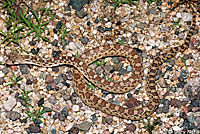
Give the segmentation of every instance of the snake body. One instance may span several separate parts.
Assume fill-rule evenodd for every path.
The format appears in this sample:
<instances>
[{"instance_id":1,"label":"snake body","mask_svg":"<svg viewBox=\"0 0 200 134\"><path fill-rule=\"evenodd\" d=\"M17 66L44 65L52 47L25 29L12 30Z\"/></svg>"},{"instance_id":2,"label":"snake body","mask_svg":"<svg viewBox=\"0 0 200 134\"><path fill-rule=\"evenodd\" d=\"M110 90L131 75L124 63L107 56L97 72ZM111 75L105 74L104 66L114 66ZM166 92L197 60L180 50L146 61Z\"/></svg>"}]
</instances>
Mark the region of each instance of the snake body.
<instances>
[{"instance_id":1,"label":"snake body","mask_svg":"<svg viewBox=\"0 0 200 134\"><path fill-rule=\"evenodd\" d=\"M141 59L136 50L128 46L120 45L104 45L100 46L90 49L86 52L85 52L79 57L68 56L65 54L60 54L59 57L47 59L42 58L38 56L28 55L10 55L7 61L4 63L8 65L21 64L31 64L40 66L45 67L50 67L62 65L67 64L74 66L73 77L73 87L77 95L81 98L83 102L87 105L103 112L110 115L117 116L122 118L134 120L138 120L150 115L155 111L159 104L160 100L158 94L156 90L156 81L155 77L159 66L163 64L166 60L171 58L175 56L179 52L183 52L189 47L189 43L195 27L195 21L196 15L193 18L193 23L191 27L183 45L177 47L169 48L169 52L162 54L154 59L150 67L147 78L147 85L146 92L149 99L147 104L142 103L141 105L137 106L133 109L120 106L104 100L93 93L89 89L85 81L89 81L96 86L109 92L116 93L126 93L135 88L137 84L141 82L141 76L143 75L143 71L141 61ZM107 80L100 77L87 66L96 60L105 57L110 56L121 56L126 57L129 61L133 68L133 72L128 80L120 82L111 82Z\"/></svg>"}]
</instances>

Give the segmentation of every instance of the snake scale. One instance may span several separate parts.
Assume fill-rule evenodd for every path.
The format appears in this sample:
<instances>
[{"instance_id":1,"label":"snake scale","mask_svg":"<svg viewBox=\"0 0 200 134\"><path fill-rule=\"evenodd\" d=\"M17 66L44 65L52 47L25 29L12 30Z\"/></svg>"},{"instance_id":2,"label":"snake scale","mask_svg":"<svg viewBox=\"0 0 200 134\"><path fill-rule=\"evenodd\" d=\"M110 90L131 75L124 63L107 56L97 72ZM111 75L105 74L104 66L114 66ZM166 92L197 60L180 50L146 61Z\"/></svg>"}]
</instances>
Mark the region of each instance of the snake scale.
<instances>
[{"instance_id":1,"label":"snake scale","mask_svg":"<svg viewBox=\"0 0 200 134\"><path fill-rule=\"evenodd\" d=\"M179 52L184 52L189 46L190 40L194 30L195 26L195 21L196 16L193 16L193 22L188 34L185 40L185 43L177 47L169 48L168 52L154 58L149 70L147 78L147 85L146 92L149 100L147 104L142 103L142 104L137 106L133 109L123 107L104 100L93 93L89 89L85 81L87 80L96 86L109 92L116 93L125 93L130 91L134 89L141 80L141 76L143 75L143 71L141 62L141 58L135 49L128 46L116 44L114 45L103 45L90 49L82 54L81 57L77 57L69 56L65 54L60 54L59 57L46 59L39 56L29 55L9 55L7 60L3 64L7 65L26 64L31 64L43 67L51 67L63 65L67 64L74 66L73 75L73 87L77 95L81 98L83 102L87 105L103 112L110 115L117 116L122 118L134 120L138 120L150 115L155 111L160 102L158 94L156 90L156 81L155 77L159 66L163 64L166 60L171 58L175 56ZM108 57L109 56L121 56L126 57L132 66L133 67L133 71L129 79L121 82L111 82L98 76L94 71L87 66L97 60L104 57Z\"/></svg>"}]
</instances>

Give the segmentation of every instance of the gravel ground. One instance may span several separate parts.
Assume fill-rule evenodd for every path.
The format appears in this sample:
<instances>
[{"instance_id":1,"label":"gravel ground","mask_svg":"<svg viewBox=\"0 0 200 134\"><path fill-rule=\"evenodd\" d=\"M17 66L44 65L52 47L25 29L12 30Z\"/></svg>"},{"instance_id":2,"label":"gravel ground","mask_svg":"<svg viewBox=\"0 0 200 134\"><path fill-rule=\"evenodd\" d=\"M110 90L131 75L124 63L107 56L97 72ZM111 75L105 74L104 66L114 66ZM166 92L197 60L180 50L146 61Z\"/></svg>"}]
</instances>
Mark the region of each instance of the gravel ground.
<instances>
[{"instance_id":1,"label":"gravel ground","mask_svg":"<svg viewBox=\"0 0 200 134\"><path fill-rule=\"evenodd\" d=\"M30 65L20 65L10 66L0 65L0 134L24 134L29 133L52 134L146 134L150 133L157 134L189 133L194 134L200 134L200 38L199 29L200 19L197 14L196 23L197 27L192 36L189 48L183 54L179 53L172 59L160 66L157 75L157 90L161 99L159 107L152 115L152 116L140 121L133 121L111 116L86 106L76 94L72 88L72 84L73 67L67 66L60 66L51 68L47 68ZM184 5L181 5L171 12L169 10L171 3L167 1L149 3L141 1L137 9L135 5L124 4L114 9L114 5L111 1L103 0L66 0L68 1L57 0L52 2L48 0L46 1L35 0L35 1L26 1L26 4L37 12L40 18L42 12L36 9L43 8L47 9L51 6L50 11L55 14L53 19L50 13L46 12L42 17L41 23L50 22L45 26L47 29L41 32L41 35L50 41L33 39L36 33L32 33L26 37L18 40L18 44L12 42L6 46L7 41L0 45L0 63L4 63L5 59L14 52L23 54L25 50L34 55L54 57L59 56L60 53L68 53L72 55L79 56L87 49L95 46L107 44L125 44L136 49L143 59L144 75L142 82L137 88L130 92L125 94L115 94L90 86L97 95L115 104L129 107L133 107L141 102L145 100L146 94L145 95L146 78L148 67L152 62L152 58L159 55L164 52L167 52L167 47L172 47L183 44L188 31L191 25L192 15L191 10ZM127 79L132 70L127 59L120 57L108 57L90 65L91 68L102 77L116 81L121 81ZM6 25L5 20L9 20L8 10L2 7L2 3L0 3L1 8L0 13L0 30L4 32L9 31L8 22ZM39 120L31 117L26 119L30 114L37 115L41 110L48 111L40 114ZM20 10L27 6L23 3L13 7L11 8ZM20 31L20 35L26 35L30 29L26 28ZM0 43L5 37L0 35ZM30 19L35 17L29 13ZM39 24L35 19L33 24ZM31 92L27 94L23 90ZM64 30L67 33L61 34Z\"/></svg>"}]
</instances>

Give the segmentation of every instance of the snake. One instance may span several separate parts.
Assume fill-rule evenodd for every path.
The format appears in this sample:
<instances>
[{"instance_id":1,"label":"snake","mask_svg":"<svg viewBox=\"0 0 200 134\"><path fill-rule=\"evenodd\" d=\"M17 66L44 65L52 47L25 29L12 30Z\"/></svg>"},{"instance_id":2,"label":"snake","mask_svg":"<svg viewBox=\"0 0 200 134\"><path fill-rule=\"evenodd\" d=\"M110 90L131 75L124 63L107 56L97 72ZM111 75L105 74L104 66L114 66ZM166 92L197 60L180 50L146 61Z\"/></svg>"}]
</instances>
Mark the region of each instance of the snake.
<instances>
[{"instance_id":1,"label":"snake","mask_svg":"<svg viewBox=\"0 0 200 134\"><path fill-rule=\"evenodd\" d=\"M193 16L192 24L184 42L182 45L174 47L169 47L167 52L163 53L158 56L154 58L149 68L146 81L147 79L146 93L149 99L147 103L143 102L133 108L129 108L119 105L113 103L105 100L98 96L88 88L86 81L90 82L94 85L99 88L107 91L113 93L119 94L126 93L132 90L141 82L144 70L142 66L142 58L135 49L129 46L117 44L112 44L100 45L87 50L77 57L75 56L70 56L65 53L61 53L59 56L51 58L40 57L39 55L20 54L8 55L3 65L31 64L42 67L52 67L64 65L70 65L74 67L73 72L73 87L75 92L87 106L94 108L103 112L104 113L126 119L135 120L139 120L151 115L158 107L160 103L160 98L158 93L156 89L156 75L159 68L163 63L172 58L179 52L183 53L189 46L191 38L195 29L195 25L196 15ZM133 69L132 73L128 79L120 82L110 81L100 77L96 72L92 70L89 66L91 64L95 61L107 57L111 57L115 56L126 57Z\"/></svg>"}]
</instances>

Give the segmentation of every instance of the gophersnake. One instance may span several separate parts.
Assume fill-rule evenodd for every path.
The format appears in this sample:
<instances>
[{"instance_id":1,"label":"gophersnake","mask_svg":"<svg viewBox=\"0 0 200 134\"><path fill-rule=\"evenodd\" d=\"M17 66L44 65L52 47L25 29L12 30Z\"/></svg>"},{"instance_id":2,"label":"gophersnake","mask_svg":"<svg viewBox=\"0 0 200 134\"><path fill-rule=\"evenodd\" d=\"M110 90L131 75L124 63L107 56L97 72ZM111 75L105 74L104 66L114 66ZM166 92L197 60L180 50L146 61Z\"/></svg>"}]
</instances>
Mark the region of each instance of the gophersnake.
<instances>
[{"instance_id":1,"label":"gophersnake","mask_svg":"<svg viewBox=\"0 0 200 134\"><path fill-rule=\"evenodd\" d=\"M45 67L50 67L62 65L67 64L74 66L73 77L73 87L76 93L82 100L85 104L91 107L98 109L107 114L117 116L123 118L134 120L138 120L146 117L152 114L159 104L159 98L158 94L156 90L156 81L155 76L157 72L159 66L163 64L166 60L171 58L175 56L179 52L183 52L189 47L189 43L195 26L195 15L193 18L193 23L187 36L184 44L180 46L168 49L170 50L166 53L162 54L154 59L150 67L147 78L147 86L146 91L150 101L146 104L142 104L137 106L133 109L123 107L104 100L100 98L91 92L88 88L86 83L86 79L96 86L109 92L116 93L125 93L135 88L137 84L141 82L141 76L143 75L143 71L140 57L136 51L136 50L128 46L120 45L106 45L100 46L90 49L82 54L81 57L77 58L72 56L68 56L64 54L60 54L59 57L49 59L45 59L38 56L28 55L12 55L8 56L9 58L4 63L8 65L21 64L31 64L40 66ZM120 82L111 82L107 80L100 77L87 66L96 60L105 57L110 56L121 56L126 57L129 61L133 68L133 72L128 80Z\"/></svg>"}]
</instances>

